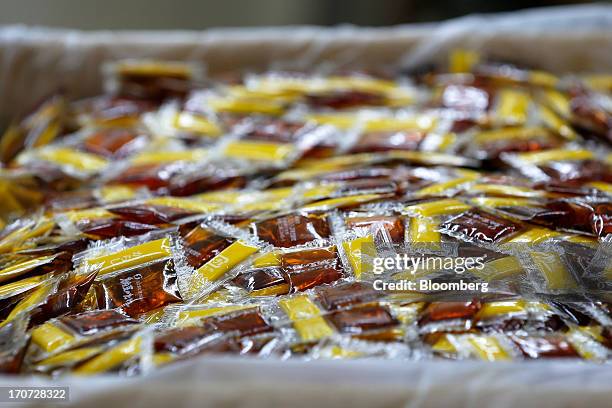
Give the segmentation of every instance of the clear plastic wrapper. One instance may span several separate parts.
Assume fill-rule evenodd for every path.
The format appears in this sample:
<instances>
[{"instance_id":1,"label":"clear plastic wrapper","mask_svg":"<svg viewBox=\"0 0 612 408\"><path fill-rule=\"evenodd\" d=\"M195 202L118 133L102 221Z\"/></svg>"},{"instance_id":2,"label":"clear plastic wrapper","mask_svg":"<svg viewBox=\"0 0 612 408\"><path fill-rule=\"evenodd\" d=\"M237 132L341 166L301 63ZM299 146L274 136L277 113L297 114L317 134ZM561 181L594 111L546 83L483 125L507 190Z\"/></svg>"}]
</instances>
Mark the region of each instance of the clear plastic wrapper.
<instances>
[{"instance_id":1,"label":"clear plastic wrapper","mask_svg":"<svg viewBox=\"0 0 612 408\"><path fill-rule=\"evenodd\" d=\"M609 77L555 74L482 56L472 50L446 53L450 62L426 71L360 72L329 69L320 72L270 71L204 82L197 64L146 60L119 61L108 67L105 94L72 102L55 97L25 120L14 122L0 141L0 190L6 198L0 206L0 335L5 350L0 358L4 371L51 375L163 375L168 365L180 368L199 355L225 354L283 360L366 359L399 359L417 362L445 359L493 361L554 360L605 362L610 360L611 338L609 241L610 229Z\"/></svg>"}]
</instances>

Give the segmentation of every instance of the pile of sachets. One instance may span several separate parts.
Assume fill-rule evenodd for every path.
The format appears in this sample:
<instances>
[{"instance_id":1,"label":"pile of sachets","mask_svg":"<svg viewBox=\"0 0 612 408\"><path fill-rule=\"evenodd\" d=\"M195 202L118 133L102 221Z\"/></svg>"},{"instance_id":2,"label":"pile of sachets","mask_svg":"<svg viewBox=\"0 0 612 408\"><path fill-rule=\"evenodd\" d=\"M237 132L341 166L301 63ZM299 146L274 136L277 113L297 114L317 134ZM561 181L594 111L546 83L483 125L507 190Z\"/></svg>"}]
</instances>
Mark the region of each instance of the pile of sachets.
<instances>
[{"instance_id":1,"label":"pile of sachets","mask_svg":"<svg viewBox=\"0 0 612 408\"><path fill-rule=\"evenodd\" d=\"M138 375L195 356L218 353L285 359L373 358L513 360L559 358L608 362L612 353L612 75L563 76L487 61L472 52L454 51L448 67L416 75L384 76L361 72L334 73L268 72L212 82L192 63L121 60L106 67L105 94L76 102L58 93L30 114L10 124L0 141L0 371L10 373Z\"/></svg>"}]
</instances>

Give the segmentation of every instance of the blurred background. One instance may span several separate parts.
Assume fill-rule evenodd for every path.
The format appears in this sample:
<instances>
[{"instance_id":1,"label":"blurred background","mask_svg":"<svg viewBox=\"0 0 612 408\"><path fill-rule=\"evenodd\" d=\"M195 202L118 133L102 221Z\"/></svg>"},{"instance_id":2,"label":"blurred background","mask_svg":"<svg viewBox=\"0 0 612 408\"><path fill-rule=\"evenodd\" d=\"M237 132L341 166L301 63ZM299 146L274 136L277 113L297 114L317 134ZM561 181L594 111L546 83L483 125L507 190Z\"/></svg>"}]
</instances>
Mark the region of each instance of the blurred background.
<instances>
[{"instance_id":1,"label":"blurred background","mask_svg":"<svg viewBox=\"0 0 612 408\"><path fill-rule=\"evenodd\" d=\"M22 24L85 29L202 29L216 27L287 25L303 24L312 25L333 25L347 23L371 26L438 21L467 14L509 11L536 7L588 3L588 1L556 0L252 0L90 0L0 0L0 24Z\"/></svg>"}]
</instances>

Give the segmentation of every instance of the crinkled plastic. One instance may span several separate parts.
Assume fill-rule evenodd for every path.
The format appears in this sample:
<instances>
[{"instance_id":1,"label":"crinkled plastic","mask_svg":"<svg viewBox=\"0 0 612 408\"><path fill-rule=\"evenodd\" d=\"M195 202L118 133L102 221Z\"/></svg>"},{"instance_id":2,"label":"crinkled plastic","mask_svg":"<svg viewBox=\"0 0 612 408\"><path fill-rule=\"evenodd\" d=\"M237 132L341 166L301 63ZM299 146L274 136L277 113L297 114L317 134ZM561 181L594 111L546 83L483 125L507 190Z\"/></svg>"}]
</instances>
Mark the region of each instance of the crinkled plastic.
<instances>
[{"instance_id":1,"label":"crinkled plastic","mask_svg":"<svg viewBox=\"0 0 612 408\"><path fill-rule=\"evenodd\" d=\"M54 371L58 362L74 374L145 374L146 391L140 378L119 385L111 376L84 382L71 378L73 403L92 402L112 386L113 395L121 397L126 383L142 402L154 406L171 401L220 401L230 394L256 404L273 379L276 402L313 405L323 395L353 406L406 402L417 404L529 404L581 397L579 403L607 401L607 365L576 364L576 360L609 360L611 341L609 304L572 297L575 286L587 284L581 296L605 296L609 279L608 230L609 158L602 149L579 155L573 125L588 129L600 143L605 142L607 123L598 120L601 107L591 92L607 92L603 77L568 78L563 73L611 69L606 32L611 20L604 5L565 11L561 9L490 18L468 17L440 25L376 30L295 31L291 40L277 44L271 76L249 75L246 88L230 86L213 89L183 105L156 105L155 98L181 96L191 76L180 64L135 63L135 73L125 66L115 85L116 96L95 98L77 105L77 123L136 130L134 134L104 132L106 143L94 132L22 153L17 162L58 191L71 190L98 176L111 189L73 198L53 200L48 208L62 215L16 221L0 234L1 270L9 283L41 278L15 295L3 332L29 317L34 325L59 316L79 302L78 312L112 308L146 322L150 328L103 344L82 347L32 371ZM423 255L487 254L485 269L465 271L468 280L496 282L490 298L436 299L435 294L385 293L369 289L374 273L363 268L368 257L400 254L405 248ZM430 101L432 110L416 121L409 110L391 116L385 109L422 102L413 84L348 76L309 82L274 70L316 66L325 59L337 68L400 64L407 71L446 55L457 46L481 51L486 58L555 71L556 76L534 69L502 69L470 52L451 54L451 75L426 78L442 95ZM174 39L146 37L126 55L121 40L106 46L107 56L155 57L162 52L167 60L207 60L213 76L237 61L211 58L230 48L234 59L250 57L238 51L243 33L229 35L220 49L212 33L178 33ZM86 61L95 66L103 57L96 50L110 34L83 34L79 53L57 48L64 33L35 31L10 52L20 54L31 37L47 46L40 56L51 55L63 62L47 74L50 79L62 72L69 87L90 96L98 85L96 73L68 76ZM56 248L77 256L75 279L60 279L38 267L48 265ZM8 209L25 212L37 199L20 194L20 179L10 176ZM505 164L522 171L526 178L482 175L480 168ZM207 358L189 362L197 355L220 352L272 358L264 361ZM504 88L494 95L461 76L476 65L476 78ZM180 236L159 258L140 246ZM564 101L553 89L572 90L576 82L591 88ZM313 373L296 388L282 383L296 371ZM201 384L176 390L178 380L187 387L194 378L218 380L212 390ZM0 59L10 68L28 71L0 47ZM435 108L454 108L458 116L435 121ZM258 382L238 391L224 375ZM565 157L543 157L539 150L553 148L580 166L569 166ZM18 81L2 81L13 101L25 100L14 94ZM493 365L473 362L536 359L540 361ZM6 28L0 37L8 45L20 29ZM308 50L286 65L278 57ZM278 32L258 31L264 45ZM314 128L295 120L307 111ZM454 364L427 360L441 357L465 360ZM25 101L2 111L29 110ZM269 69L266 47L255 47ZM524 84L537 87L536 95L526 96ZM333 365L319 360L358 358ZM516 299L515 294L534 295L539 301ZM249 123L244 114L269 116ZM176 324L183 316L194 317L193 324ZM572 363L546 360L552 357L571 357ZM8 344L19 358L22 344ZM458 95L473 105L458 106ZM439 270L419 271L440 278ZM29 98L46 89L34 86ZM94 243L83 254L83 240ZM41 141L55 139L49 129ZM328 382L339 384L330 396ZM191 46L172 48L175 40ZM129 42L131 34L115 34ZM151 140L143 146L140 134Z\"/></svg>"}]
</instances>

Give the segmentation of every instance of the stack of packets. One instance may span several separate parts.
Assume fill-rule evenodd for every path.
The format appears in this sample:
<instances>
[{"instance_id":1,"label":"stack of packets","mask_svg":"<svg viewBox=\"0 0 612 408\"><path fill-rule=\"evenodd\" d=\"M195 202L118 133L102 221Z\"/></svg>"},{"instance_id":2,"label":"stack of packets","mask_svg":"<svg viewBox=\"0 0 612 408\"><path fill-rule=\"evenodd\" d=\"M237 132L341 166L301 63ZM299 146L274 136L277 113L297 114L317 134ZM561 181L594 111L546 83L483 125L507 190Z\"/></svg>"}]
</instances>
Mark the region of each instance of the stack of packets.
<instances>
[{"instance_id":1,"label":"stack of packets","mask_svg":"<svg viewBox=\"0 0 612 408\"><path fill-rule=\"evenodd\" d=\"M612 75L560 76L485 60L471 51L452 52L447 68L411 74L268 72L213 82L204 78L195 64L122 60L106 67L106 94L74 102L56 94L26 117L11 123L0 141L0 372L52 375L141 374L196 356L219 353L281 359L386 358L414 360L447 359L496 361L561 358L609 363L612 349L612 153Z\"/></svg>"}]
</instances>

